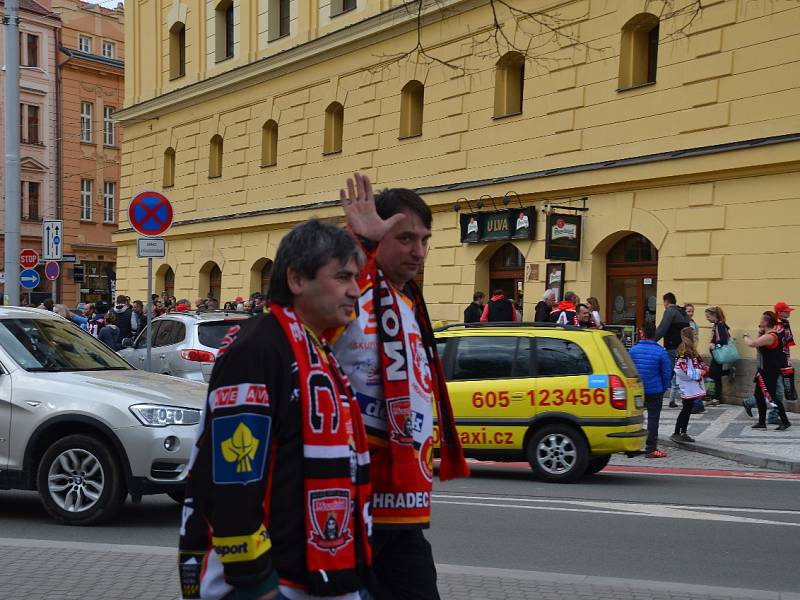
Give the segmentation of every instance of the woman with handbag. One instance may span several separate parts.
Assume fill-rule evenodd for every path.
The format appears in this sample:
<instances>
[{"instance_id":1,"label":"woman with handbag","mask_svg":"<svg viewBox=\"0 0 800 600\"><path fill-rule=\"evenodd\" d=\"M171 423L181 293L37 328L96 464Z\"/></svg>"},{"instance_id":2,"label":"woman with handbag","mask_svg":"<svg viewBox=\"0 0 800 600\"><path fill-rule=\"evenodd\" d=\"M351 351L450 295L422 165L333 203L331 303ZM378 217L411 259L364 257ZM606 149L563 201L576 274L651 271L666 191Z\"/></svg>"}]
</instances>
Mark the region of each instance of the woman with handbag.
<instances>
[{"instance_id":1,"label":"woman with handbag","mask_svg":"<svg viewBox=\"0 0 800 600\"><path fill-rule=\"evenodd\" d=\"M738 358L738 352L729 332L729 328L726 323L723 310L718 306L712 306L705 309L705 316L712 325L712 333L709 345L711 356L711 362L709 374L714 383L714 391L710 405L715 406L720 404L722 400L722 375L728 375L732 381L735 376L735 368L732 364L728 370L724 368L724 363L734 363Z\"/></svg>"}]
</instances>

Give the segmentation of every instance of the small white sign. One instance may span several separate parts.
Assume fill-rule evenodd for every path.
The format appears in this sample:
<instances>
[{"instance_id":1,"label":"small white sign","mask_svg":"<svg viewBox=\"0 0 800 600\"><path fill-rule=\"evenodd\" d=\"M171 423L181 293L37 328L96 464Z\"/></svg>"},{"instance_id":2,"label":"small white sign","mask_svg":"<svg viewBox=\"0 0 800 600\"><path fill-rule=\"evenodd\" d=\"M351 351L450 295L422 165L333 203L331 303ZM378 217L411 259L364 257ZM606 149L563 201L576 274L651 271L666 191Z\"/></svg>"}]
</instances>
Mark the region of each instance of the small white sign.
<instances>
[{"instance_id":1,"label":"small white sign","mask_svg":"<svg viewBox=\"0 0 800 600\"><path fill-rule=\"evenodd\" d=\"M652 285L653 281L652 278L644 278L643 280L643 284L646 285Z\"/></svg>"},{"instance_id":2,"label":"small white sign","mask_svg":"<svg viewBox=\"0 0 800 600\"><path fill-rule=\"evenodd\" d=\"M63 246L63 220L44 220L42 226L42 259L46 261L54 260L59 262L62 258Z\"/></svg>"},{"instance_id":3,"label":"small white sign","mask_svg":"<svg viewBox=\"0 0 800 600\"><path fill-rule=\"evenodd\" d=\"M137 256L140 258L164 258L166 246L164 238L139 238L137 241Z\"/></svg>"}]
</instances>

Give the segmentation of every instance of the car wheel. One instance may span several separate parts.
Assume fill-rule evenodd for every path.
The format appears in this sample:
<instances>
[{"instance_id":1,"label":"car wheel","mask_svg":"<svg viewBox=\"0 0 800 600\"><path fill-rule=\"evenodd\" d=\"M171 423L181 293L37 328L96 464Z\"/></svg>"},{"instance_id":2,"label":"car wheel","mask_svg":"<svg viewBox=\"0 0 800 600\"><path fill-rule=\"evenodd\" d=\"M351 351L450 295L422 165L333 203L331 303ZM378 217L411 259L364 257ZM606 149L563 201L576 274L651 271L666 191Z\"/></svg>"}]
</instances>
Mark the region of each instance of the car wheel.
<instances>
[{"instance_id":1,"label":"car wheel","mask_svg":"<svg viewBox=\"0 0 800 600\"><path fill-rule=\"evenodd\" d=\"M55 520L72 525L92 525L112 517L121 507L126 496L122 472L117 460L105 443L87 435L77 434L58 439L45 452L39 465L37 476L38 491L45 509Z\"/></svg>"},{"instance_id":2,"label":"car wheel","mask_svg":"<svg viewBox=\"0 0 800 600\"><path fill-rule=\"evenodd\" d=\"M595 474L603 470L607 466L611 459L611 455L605 455L601 456L594 456L589 459L585 473L588 475Z\"/></svg>"},{"instance_id":3,"label":"car wheel","mask_svg":"<svg viewBox=\"0 0 800 600\"><path fill-rule=\"evenodd\" d=\"M587 445L579 431L568 425L555 424L545 426L533 432L529 439L526 451L528 460L535 475L545 481L557 483L566 483L574 481L583 475L586 470L589 457Z\"/></svg>"}]
</instances>

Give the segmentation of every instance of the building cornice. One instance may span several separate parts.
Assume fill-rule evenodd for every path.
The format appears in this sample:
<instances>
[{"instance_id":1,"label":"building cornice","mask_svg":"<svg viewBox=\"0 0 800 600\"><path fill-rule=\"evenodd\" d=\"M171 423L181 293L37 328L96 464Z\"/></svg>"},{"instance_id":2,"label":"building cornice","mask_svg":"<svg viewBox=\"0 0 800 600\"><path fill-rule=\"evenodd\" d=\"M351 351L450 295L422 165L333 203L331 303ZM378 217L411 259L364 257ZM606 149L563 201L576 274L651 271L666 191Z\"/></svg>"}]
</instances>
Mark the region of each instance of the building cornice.
<instances>
[{"instance_id":1,"label":"building cornice","mask_svg":"<svg viewBox=\"0 0 800 600\"><path fill-rule=\"evenodd\" d=\"M441 185L421 187L415 190L418 194L425 196L500 185L506 186L513 183L617 169L626 167L631 168L652 165L683 159L707 157L737 151L743 151L791 143L800 143L800 132L788 134L664 152L620 159L575 165L486 179L455 182ZM309 203L206 217L200 217L177 221L172 224L173 229L192 225L231 221L285 214L293 214L336 207L339 203L338 198ZM129 227L112 232L112 236L120 236L134 233L133 229ZM800 161L794 160L789 168L796 169ZM772 163L770 169L781 169L780 165Z\"/></svg>"},{"instance_id":2,"label":"building cornice","mask_svg":"<svg viewBox=\"0 0 800 600\"><path fill-rule=\"evenodd\" d=\"M116 113L116 118L122 122L158 117L185 107L196 105L198 100L206 101L232 92L242 87L247 87L276 78L403 34L415 30L417 26L417 13L401 5L292 48L260 59L130 106ZM423 10L422 25L427 25L441 18L441 11L451 18L487 4L490 0L423 0L427 3Z\"/></svg>"},{"instance_id":3,"label":"building cornice","mask_svg":"<svg viewBox=\"0 0 800 600\"><path fill-rule=\"evenodd\" d=\"M87 61L87 62L117 69L124 71L124 61L117 59L111 59L102 56L84 52L78 50L67 48L63 46L59 46L59 50L71 58Z\"/></svg>"}]
</instances>

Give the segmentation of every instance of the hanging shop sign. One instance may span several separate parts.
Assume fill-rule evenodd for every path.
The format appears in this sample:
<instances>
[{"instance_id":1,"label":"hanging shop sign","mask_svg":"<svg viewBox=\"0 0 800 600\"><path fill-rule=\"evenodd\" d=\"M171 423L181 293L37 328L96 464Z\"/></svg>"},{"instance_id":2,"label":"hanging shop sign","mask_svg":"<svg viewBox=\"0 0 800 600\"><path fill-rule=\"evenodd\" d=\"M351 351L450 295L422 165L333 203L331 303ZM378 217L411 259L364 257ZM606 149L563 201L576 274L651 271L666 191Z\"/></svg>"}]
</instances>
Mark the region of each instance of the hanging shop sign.
<instances>
[{"instance_id":1,"label":"hanging shop sign","mask_svg":"<svg viewBox=\"0 0 800 600\"><path fill-rule=\"evenodd\" d=\"M528 240L534 238L535 213L533 208L524 208L520 209L509 209L500 211L460 214L461 230L461 239L463 243L471 243L497 241L504 241L513 239Z\"/></svg>"},{"instance_id":2,"label":"hanging shop sign","mask_svg":"<svg viewBox=\"0 0 800 600\"><path fill-rule=\"evenodd\" d=\"M581 235L581 215L553 213L547 216L547 224L545 258L549 260L561 260L580 261Z\"/></svg>"}]
</instances>

